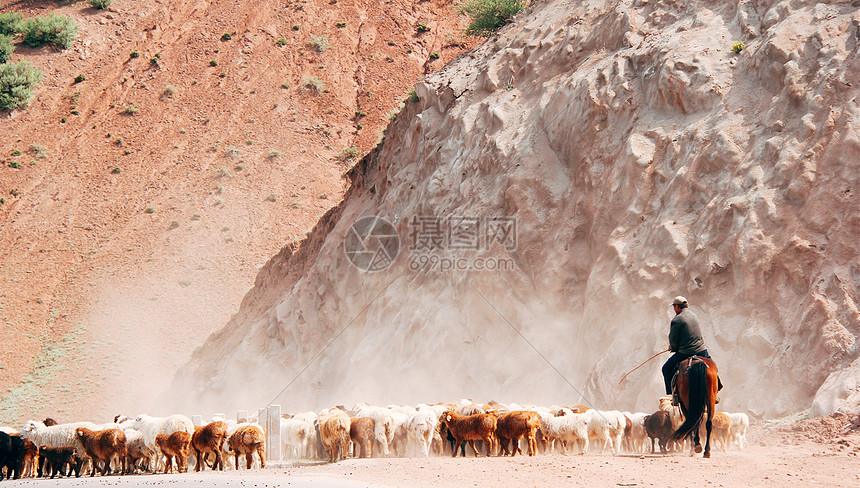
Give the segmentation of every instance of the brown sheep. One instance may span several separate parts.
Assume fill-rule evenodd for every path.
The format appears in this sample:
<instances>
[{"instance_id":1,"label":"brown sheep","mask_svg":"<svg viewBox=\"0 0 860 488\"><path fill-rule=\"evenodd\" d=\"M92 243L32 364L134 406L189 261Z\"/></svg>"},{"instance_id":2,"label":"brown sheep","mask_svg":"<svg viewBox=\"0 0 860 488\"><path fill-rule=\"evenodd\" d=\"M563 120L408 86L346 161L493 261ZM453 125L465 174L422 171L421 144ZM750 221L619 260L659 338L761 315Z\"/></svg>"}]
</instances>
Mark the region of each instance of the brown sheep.
<instances>
[{"instance_id":1,"label":"brown sheep","mask_svg":"<svg viewBox=\"0 0 860 488\"><path fill-rule=\"evenodd\" d=\"M84 427L80 427L75 430L76 447L81 448L92 461L91 477L95 475L98 464L102 461L103 465L101 472L103 476L111 473L111 464L116 458L119 466L123 466L126 455L126 437L122 430L114 429L109 429L98 431L93 431Z\"/></svg>"},{"instance_id":2,"label":"brown sheep","mask_svg":"<svg viewBox=\"0 0 860 488\"><path fill-rule=\"evenodd\" d=\"M319 419L320 425L320 437L326 453L328 455L330 462L335 462L346 457L348 449L348 445L350 437L350 419L346 413L333 412L333 414L321 415Z\"/></svg>"},{"instance_id":3,"label":"brown sheep","mask_svg":"<svg viewBox=\"0 0 860 488\"><path fill-rule=\"evenodd\" d=\"M657 439L662 454L668 453L667 443L671 435L674 431L671 418L670 413L664 410L658 410L657 412L645 417L644 422L645 430L648 436L651 440L651 453L655 453L654 440Z\"/></svg>"},{"instance_id":4,"label":"brown sheep","mask_svg":"<svg viewBox=\"0 0 860 488\"><path fill-rule=\"evenodd\" d=\"M229 438L229 445L235 456L235 466L238 471L238 459L240 455L245 455L247 469L251 469L253 461L253 454L257 452L260 462L261 468L265 468L265 435L263 431L259 426L253 425L243 425L236 430Z\"/></svg>"},{"instance_id":5,"label":"brown sheep","mask_svg":"<svg viewBox=\"0 0 860 488\"><path fill-rule=\"evenodd\" d=\"M371 447L375 436L374 432L375 426L375 422L372 418L366 417L360 418L352 418L350 423L349 436L353 443L356 456L361 458L372 457L372 451Z\"/></svg>"},{"instance_id":6,"label":"brown sheep","mask_svg":"<svg viewBox=\"0 0 860 488\"><path fill-rule=\"evenodd\" d=\"M456 457L457 449L466 441L483 440L487 446L487 457L491 453L495 451L496 438L495 433L497 425L497 420L495 416L491 414L478 414L463 416L457 414L450 411L445 411L439 421L444 423L449 431L454 440L452 457ZM476 457L478 453L476 449Z\"/></svg>"},{"instance_id":7,"label":"brown sheep","mask_svg":"<svg viewBox=\"0 0 860 488\"><path fill-rule=\"evenodd\" d=\"M541 425L541 420L539 414L535 412L525 411L515 411L499 416L495 433L502 451L499 455L508 455L508 451L507 446L509 441L513 442L510 455L514 457L519 449L519 442L520 438L525 437L528 442L528 456L534 456L537 449L537 443L536 434Z\"/></svg>"},{"instance_id":8,"label":"brown sheep","mask_svg":"<svg viewBox=\"0 0 860 488\"><path fill-rule=\"evenodd\" d=\"M223 444L227 438L227 424L218 420L201 427L197 426L191 440L191 444L196 454L197 463L194 471L199 471L204 468L204 462L209 452L215 454L215 464L212 466L213 470L224 470L224 463L222 453Z\"/></svg>"},{"instance_id":9,"label":"brown sheep","mask_svg":"<svg viewBox=\"0 0 860 488\"><path fill-rule=\"evenodd\" d=\"M163 434L158 434L155 439L155 444L157 448L165 457L165 465L164 474L171 473L173 466L173 457L176 457L178 472L183 473L187 472L187 467L186 462L188 455L191 442L191 434L183 431L177 431L169 435Z\"/></svg>"},{"instance_id":10,"label":"brown sheep","mask_svg":"<svg viewBox=\"0 0 860 488\"><path fill-rule=\"evenodd\" d=\"M34 443L28 440L24 440L23 467L23 477L35 477L39 463L39 449Z\"/></svg>"},{"instance_id":11,"label":"brown sheep","mask_svg":"<svg viewBox=\"0 0 860 488\"><path fill-rule=\"evenodd\" d=\"M712 422L712 429L711 438L714 442L714 444L719 443L723 451L727 452L729 444L731 443L732 435L731 425L732 425L731 419L728 414L721 412L716 412ZM703 418L700 427L700 436L706 436L705 425L705 421L707 418L707 413Z\"/></svg>"}]
</instances>

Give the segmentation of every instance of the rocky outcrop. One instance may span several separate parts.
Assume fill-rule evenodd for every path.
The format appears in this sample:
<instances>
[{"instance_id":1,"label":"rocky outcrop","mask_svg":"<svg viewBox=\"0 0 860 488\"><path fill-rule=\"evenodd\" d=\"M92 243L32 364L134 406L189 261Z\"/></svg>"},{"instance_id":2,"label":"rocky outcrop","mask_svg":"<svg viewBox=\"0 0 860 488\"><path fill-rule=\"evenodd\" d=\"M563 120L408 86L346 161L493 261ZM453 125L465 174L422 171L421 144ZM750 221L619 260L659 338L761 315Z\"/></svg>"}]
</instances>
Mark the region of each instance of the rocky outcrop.
<instances>
[{"instance_id":1,"label":"rocky outcrop","mask_svg":"<svg viewBox=\"0 0 860 488\"><path fill-rule=\"evenodd\" d=\"M302 246L273 258L231 322L202 346L175 380L174 391L192 391L206 409L265 403L274 398L289 410L357 401L382 403L432 401L463 397L542 403L590 402L601 407L648 410L662 389L656 360L616 385L621 375L666 346L672 296L685 294L703 324L707 346L721 368L723 408L772 416L816 406L814 413L857 407L860 260L858 67L860 13L852 2L745 1L741 2L642 0L634 1L547 2L522 15L496 37L415 86L419 101L408 104L389 127L384 142L351 171L352 187L339 207L328 214ZM351 264L343 245L352 225L363 216L378 216L392 223L401 240L395 260L379 272L364 272ZM738 55L730 48L739 40L747 45Z\"/></svg>"}]
</instances>

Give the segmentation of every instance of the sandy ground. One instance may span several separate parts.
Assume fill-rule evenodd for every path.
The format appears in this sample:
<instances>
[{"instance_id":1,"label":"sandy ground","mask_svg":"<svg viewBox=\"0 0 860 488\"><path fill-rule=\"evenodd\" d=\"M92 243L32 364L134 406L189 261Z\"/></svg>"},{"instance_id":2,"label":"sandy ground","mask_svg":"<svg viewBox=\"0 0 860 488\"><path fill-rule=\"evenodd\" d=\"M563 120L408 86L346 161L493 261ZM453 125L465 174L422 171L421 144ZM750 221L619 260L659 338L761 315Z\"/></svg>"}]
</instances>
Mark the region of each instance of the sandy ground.
<instances>
[{"instance_id":1,"label":"sandy ground","mask_svg":"<svg viewBox=\"0 0 860 488\"><path fill-rule=\"evenodd\" d=\"M746 450L714 451L710 459L679 454L666 456L654 455L540 455L533 457L498 458L350 459L334 464L271 467L261 470L194 473L167 475L144 475L53 480L49 483L58 486L112 486L137 487L164 485L178 487L220 487L263 488L277 486L330 488L335 487L486 487L490 488L576 486L603 487L634 486L680 487L697 486L720 487L770 487L801 486L860 487L860 433L817 442L782 432L763 436L752 433ZM17 480L3 486L25 486L48 483L43 480Z\"/></svg>"}]
</instances>

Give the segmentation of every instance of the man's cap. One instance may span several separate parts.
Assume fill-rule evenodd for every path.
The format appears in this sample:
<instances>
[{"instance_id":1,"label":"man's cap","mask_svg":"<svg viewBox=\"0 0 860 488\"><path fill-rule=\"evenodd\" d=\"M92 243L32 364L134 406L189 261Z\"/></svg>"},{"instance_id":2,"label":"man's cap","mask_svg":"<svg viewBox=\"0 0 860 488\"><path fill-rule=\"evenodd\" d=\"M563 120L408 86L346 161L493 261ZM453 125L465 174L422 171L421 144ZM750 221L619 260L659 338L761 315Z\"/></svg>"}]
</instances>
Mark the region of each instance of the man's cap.
<instances>
[{"instance_id":1,"label":"man's cap","mask_svg":"<svg viewBox=\"0 0 860 488\"><path fill-rule=\"evenodd\" d=\"M672 305L687 305L687 300L685 297L681 296L676 296L673 300Z\"/></svg>"}]
</instances>

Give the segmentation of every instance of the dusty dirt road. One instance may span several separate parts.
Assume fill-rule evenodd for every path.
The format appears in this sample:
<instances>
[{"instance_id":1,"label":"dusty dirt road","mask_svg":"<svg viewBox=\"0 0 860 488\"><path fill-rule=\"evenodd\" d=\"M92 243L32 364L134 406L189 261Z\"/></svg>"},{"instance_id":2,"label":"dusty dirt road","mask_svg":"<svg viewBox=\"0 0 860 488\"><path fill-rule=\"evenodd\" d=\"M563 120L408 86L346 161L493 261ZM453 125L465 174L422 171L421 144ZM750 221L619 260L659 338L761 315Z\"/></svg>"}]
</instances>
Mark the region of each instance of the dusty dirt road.
<instances>
[{"instance_id":1,"label":"dusty dirt road","mask_svg":"<svg viewBox=\"0 0 860 488\"><path fill-rule=\"evenodd\" d=\"M854 434L824 443L773 435L765 440L753 438L746 450L715 451L711 459L677 454L668 456L591 454L584 456L540 455L533 457L498 458L350 459L334 464L257 469L217 473L125 476L53 480L21 480L3 483L6 487L50 484L54 486L108 486L131 487L166 486L181 488L216 487L256 488L279 487L351 488L364 487L471 487L504 488L575 486L602 487L692 487L774 487L797 486L860 487L860 435Z\"/></svg>"}]
</instances>

